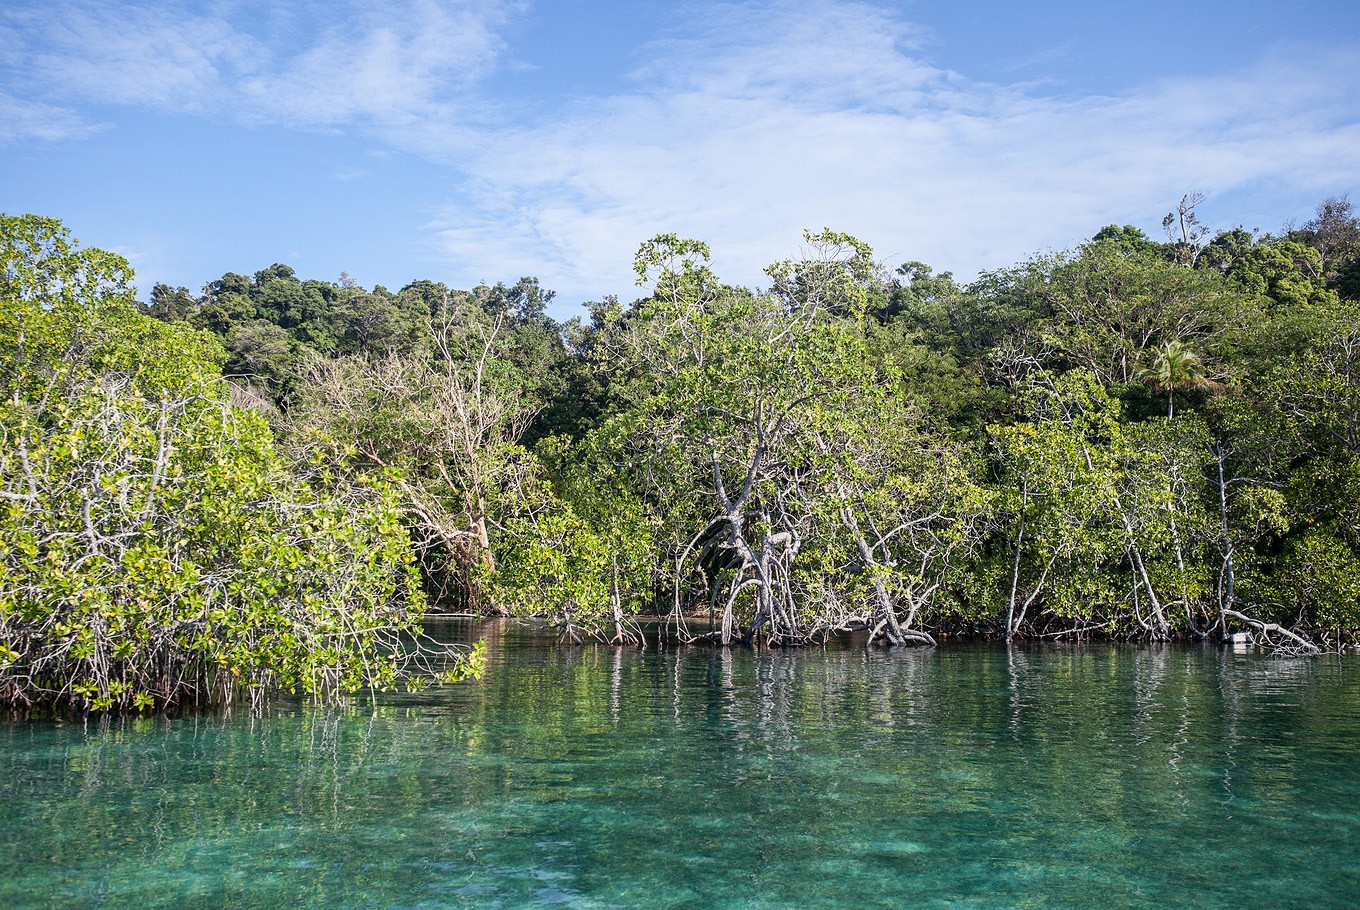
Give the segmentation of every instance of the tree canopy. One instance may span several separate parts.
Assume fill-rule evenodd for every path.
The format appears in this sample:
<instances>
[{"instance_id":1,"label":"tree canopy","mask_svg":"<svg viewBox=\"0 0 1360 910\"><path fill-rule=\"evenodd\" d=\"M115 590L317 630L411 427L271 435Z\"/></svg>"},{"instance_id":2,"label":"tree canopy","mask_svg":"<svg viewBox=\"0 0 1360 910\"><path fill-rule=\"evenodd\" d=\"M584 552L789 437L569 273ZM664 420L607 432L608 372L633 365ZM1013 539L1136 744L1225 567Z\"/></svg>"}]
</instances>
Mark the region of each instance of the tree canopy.
<instances>
[{"instance_id":1,"label":"tree canopy","mask_svg":"<svg viewBox=\"0 0 1360 910\"><path fill-rule=\"evenodd\" d=\"M230 388L219 378L224 352L214 337L181 324L167 324L139 313L130 296L131 270L119 256L78 247L61 225L48 219L3 217L4 281L0 315L0 503L6 514L0 529L0 702L14 706L141 709L245 699L256 705L270 691L281 689L333 697L362 688L422 684L432 678L454 679L476 669L477 657L430 646L413 637L424 603L391 483L376 474L336 486L316 457L290 463L279 455L262 415L233 405Z\"/></svg>"},{"instance_id":2,"label":"tree canopy","mask_svg":"<svg viewBox=\"0 0 1360 910\"><path fill-rule=\"evenodd\" d=\"M104 501L148 516L159 540L260 539L264 569L226 592L267 602L314 604L290 560L345 560L375 617L431 608L550 616L565 638L637 639L636 618L654 614L672 638L792 646L853 629L884 645L929 644L956 635L1218 639L1244 632L1272 646L1303 651L1342 646L1360 634L1360 436L1354 277L1360 228L1346 198L1326 200L1305 227L1275 235L1202 225L1190 193L1167 218L1165 242L1129 226L1107 225L1079 246L985 273L967 285L914 260L890 271L860 239L828 229L805 234L801 256L769 266L763 287L734 287L714 273L707 244L668 233L641 244L635 260L640 296L588 303L585 317L558 323L547 312L554 295L532 278L462 290L422 278L397 291L302 278L282 263L209 281L199 294L157 285L138 311L125 262L76 247L55 221L7 219L5 285L8 386L5 504L24 528L40 461L70 541L136 540L127 512L91 539L83 516ZM198 567L146 601L179 603L208 588ZM206 452L179 467L173 497L162 446L178 458ZM106 564L70 555L82 572ZM33 524L33 541L59 533Z\"/></svg>"}]
</instances>

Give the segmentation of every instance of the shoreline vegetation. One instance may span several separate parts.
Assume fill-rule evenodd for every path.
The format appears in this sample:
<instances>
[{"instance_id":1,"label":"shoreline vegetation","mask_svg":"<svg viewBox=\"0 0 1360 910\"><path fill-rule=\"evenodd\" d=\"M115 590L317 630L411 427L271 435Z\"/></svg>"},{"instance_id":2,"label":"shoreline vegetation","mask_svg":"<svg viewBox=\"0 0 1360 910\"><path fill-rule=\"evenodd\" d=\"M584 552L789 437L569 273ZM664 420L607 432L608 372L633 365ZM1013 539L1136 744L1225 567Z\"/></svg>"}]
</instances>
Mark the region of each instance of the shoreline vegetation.
<instances>
[{"instance_id":1,"label":"shoreline vegetation","mask_svg":"<svg viewBox=\"0 0 1360 910\"><path fill-rule=\"evenodd\" d=\"M918 261L887 268L855 237L827 230L805 234L801 256L769 266L766 288L731 287L712 272L704 243L666 234L642 244L635 261L640 298L587 303L585 317L558 322L546 314L553 295L532 278L464 291L421 279L398 290L300 278L286 264L209 281L199 294L158 284L138 303L125 259L78 245L58 220L0 215L0 705L103 711L251 701L280 689L331 698L356 690L420 685L479 673L485 652L438 645L417 631L426 612L545 616L565 641L640 642L639 617L656 615L675 640L794 647L855 627L879 645L933 645L943 636L1251 642L1286 653L1312 654L1355 646L1360 629L1360 224L1347 198L1325 200L1307 225L1273 235L1199 225L1192 194L1167 216L1165 241L1111 224L1071 251L1044 254L962 284Z\"/></svg>"}]
</instances>

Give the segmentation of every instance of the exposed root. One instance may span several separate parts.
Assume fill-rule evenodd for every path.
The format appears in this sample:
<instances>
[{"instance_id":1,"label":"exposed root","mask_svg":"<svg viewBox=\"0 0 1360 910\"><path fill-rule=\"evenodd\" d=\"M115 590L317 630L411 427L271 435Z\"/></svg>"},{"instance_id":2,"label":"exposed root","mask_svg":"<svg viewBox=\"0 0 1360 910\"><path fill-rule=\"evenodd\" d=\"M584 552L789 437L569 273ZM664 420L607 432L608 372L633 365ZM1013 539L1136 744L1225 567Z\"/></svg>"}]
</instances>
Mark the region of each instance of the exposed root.
<instances>
[{"instance_id":1,"label":"exposed root","mask_svg":"<svg viewBox=\"0 0 1360 910\"><path fill-rule=\"evenodd\" d=\"M1313 642L1277 624L1256 619L1235 610L1225 609L1223 615L1236 619L1257 630L1262 637L1263 643L1276 653L1302 655L1318 655L1322 650Z\"/></svg>"}]
</instances>

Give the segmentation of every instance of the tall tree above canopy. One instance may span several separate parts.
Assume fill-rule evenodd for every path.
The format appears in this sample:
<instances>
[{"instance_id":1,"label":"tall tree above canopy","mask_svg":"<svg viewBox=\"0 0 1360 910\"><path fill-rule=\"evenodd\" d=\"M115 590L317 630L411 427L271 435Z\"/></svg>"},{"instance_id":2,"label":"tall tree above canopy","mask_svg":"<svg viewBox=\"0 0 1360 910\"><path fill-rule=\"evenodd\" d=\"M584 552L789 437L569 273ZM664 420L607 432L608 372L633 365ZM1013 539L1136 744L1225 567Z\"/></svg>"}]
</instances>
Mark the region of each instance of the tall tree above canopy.
<instances>
[{"instance_id":1,"label":"tall tree above canopy","mask_svg":"<svg viewBox=\"0 0 1360 910\"><path fill-rule=\"evenodd\" d=\"M1314 218L1293 235L1318 251L1323 275L1331 279L1346 267L1360 258L1360 221L1348 196L1328 197L1318 205Z\"/></svg>"},{"instance_id":2,"label":"tall tree above canopy","mask_svg":"<svg viewBox=\"0 0 1360 910\"><path fill-rule=\"evenodd\" d=\"M1169 213L1163 218L1162 224L1167 237L1169 251L1173 260L1181 265L1194 268L1205 245L1204 240L1210 233L1210 229L1200 222L1195 210L1205 199L1205 195L1199 191L1182 196L1175 212Z\"/></svg>"}]
</instances>

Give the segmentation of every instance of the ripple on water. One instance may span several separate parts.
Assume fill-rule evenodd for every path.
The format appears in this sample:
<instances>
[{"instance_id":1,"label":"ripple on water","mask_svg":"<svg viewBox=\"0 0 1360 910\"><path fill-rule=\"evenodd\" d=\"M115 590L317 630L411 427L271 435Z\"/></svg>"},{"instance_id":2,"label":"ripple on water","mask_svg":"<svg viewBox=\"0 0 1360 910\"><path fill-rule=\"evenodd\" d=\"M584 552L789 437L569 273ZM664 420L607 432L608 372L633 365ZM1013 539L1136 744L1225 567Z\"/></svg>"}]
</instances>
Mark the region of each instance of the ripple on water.
<instances>
[{"instance_id":1,"label":"ripple on water","mask_svg":"<svg viewBox=\"0 0 1360 910\"><path fill-rule=\"evenodd\" d=\"M0 728L1 907L421 907L965 907L1360 906L1360 705L1360 665L1355 658L1292 661L1193 649L1075 648L820 649L772 654L704 649L641 652L547 647L503 634L484 680L445 691L391 696L340 711L288 704L258 722L239 715L116 725L20 724Z\"/></svg>"}]
</instances>

